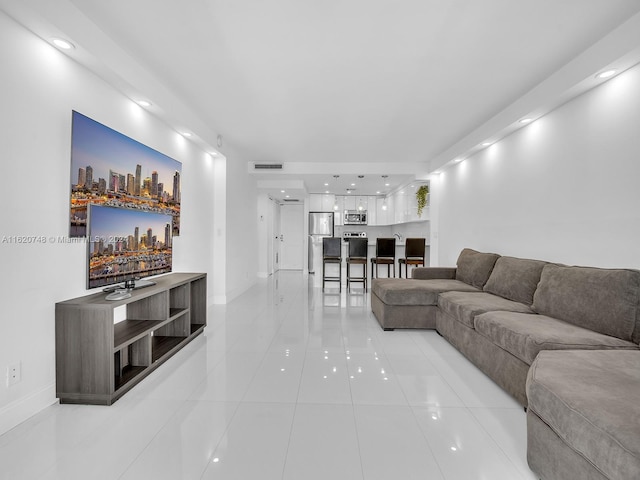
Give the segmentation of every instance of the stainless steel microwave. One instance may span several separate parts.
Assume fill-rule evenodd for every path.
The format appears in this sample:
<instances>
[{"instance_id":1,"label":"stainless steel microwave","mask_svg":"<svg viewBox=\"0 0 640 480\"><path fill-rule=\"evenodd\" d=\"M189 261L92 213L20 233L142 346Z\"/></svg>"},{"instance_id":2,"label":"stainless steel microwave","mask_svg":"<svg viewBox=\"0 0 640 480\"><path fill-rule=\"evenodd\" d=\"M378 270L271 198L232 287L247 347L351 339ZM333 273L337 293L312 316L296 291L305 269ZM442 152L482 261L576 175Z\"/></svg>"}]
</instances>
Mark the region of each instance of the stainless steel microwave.
<instances>
[{"instance_id":1,"label":"stainless steel microwave","mask_svg":"<svg viewBox=\"0 0 640 480\"><path fill-rule=\"evenodd\" d=\"M344 225L367 225L367 211L365 210L361 211L357 210L347 210L344 214Z\"/></svg>"}]
</instances>

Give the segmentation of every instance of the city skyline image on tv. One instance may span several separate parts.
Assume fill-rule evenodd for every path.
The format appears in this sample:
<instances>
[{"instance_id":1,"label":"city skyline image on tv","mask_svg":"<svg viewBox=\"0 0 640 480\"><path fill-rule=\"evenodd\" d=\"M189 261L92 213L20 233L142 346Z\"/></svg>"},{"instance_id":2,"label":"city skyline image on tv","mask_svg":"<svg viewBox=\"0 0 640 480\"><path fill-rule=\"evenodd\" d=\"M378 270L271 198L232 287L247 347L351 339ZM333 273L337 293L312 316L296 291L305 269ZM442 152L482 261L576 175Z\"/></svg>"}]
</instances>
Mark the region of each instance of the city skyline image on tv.
<instances>
[{"instance_id":1,"label":"city skyline image on tv","mask_svg":"<svg viewBox=\"0 0 640 480\"><path fill-rule=\"evenodd\" d=\"M139 210L118 208L92 204L89 209L88 266L88 288L94 288L159 274L171 272L172 268L172 215Z\"/></svg>"},{"instance_id":2,"label":"city skyline image on tv","mask_svg":"<svg viewBox=\"0 0 640 480\"><path fill-rule=\"evenodd\" d=\"M181 178L182 164L173 159L73 110L72 116L71 174L70 179L70 237L81 237L87 235L87 209L89 205L101 205L167 214L172 214L172 236L178 236L180 229Z\"/></svg>"}]
</instances>

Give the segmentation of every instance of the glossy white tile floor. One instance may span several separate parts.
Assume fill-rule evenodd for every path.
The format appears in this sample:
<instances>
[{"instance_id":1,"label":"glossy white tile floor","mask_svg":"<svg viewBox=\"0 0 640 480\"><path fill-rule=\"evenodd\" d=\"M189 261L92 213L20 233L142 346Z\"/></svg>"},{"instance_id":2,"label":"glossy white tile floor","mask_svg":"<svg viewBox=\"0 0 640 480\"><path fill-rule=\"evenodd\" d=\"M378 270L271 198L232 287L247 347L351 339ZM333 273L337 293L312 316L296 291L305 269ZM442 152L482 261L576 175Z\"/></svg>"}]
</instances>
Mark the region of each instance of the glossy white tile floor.
<instances>
[{"instance_id":1,"label":"glossy white tile floor","mask_svg":"<svg viewBox=\"0 0 640 480\"><path fill-rule=\"evenodd\" d=\"M229 305L211 307L206 332L110 407L55 405L0 437L0 479L26 479L261 479L350 479L535 479L526 463L525 413L520 406L433 331L382 332L370 310L369 295L355 289L349 294L332 289L323 294L314 276L306 277L296 272L281 272L271 279L265 280Z\"/></svg>"}]
</instances>

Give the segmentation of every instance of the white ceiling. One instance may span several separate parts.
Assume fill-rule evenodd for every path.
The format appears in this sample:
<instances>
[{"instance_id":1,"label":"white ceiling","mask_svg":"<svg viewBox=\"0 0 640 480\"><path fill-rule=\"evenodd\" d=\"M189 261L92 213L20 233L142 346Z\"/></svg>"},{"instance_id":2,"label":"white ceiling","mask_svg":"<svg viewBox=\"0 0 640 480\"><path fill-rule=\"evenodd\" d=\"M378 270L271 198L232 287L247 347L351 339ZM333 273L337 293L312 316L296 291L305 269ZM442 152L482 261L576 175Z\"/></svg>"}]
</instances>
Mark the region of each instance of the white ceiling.
<instances>
[{"instance_id":1,"label":"white ceiling","mask_svg":"<svg viewBox=\"0 0 640 480\"><path fill-rule=\"evenodd\" d=\"M625 20L638 18L639 0L398 0L268 0L21 0L0 0L0 7L47 41L54 34L65 36L78 46L72 55L133 99L143 97L154 103L150 109L177 129L189 129L204 149L217 149L229 159L251 162L283 162L288 171L255 176L265 182L299 180L307 192L324 192L327 178L339 173L344 180L362 174L361 193L379 192L381 174L391 175L396 186L426 175L469 150L484 136L503 134L517 117L557 105L576 84L640 45L639 41L618 35L617 48L599 48ZM626 59L626 67L640 60L639 56ZM215 145L221 135L222 147Z\"/></svg>"}]
</instances>

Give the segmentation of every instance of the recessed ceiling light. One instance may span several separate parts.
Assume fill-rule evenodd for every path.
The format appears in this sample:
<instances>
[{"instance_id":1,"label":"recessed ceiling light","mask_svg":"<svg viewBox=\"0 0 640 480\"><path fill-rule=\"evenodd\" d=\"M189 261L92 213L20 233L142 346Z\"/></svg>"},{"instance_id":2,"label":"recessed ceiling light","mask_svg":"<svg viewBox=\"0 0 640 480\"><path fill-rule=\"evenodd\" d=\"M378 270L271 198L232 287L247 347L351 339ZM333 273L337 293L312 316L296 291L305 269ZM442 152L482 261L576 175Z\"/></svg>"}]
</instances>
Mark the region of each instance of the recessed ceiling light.
<instances>
[{"instance_id":1,"label":"recessed ceiling light","mask_svg":"<svg viewBox=\"0 0 640 480\"><path fill-rule=\"evenodd\" d=\"M483 148L484 147L487 147L491 145L493 143L489 142L486 142L482 143Z\"/></svg>"},{"instance_id":2,"label":"recessed ceiling light","mask_svg":"<svg viewBox=\"0 0 640 480\"><path fill-rule=\"evenodd\" d=\"M376 191L376 194L380 194L381 192L380 191Z\"/></svg>"},{"instance_id":3,"label":"recessed ceiling light","mask_svg":"<svg viewBox=\"0 0 640 480\"><path fill-rule=\"evenodd\" d=\"M279 192L284 193L285 193L285 190L282 190Z\"/></svg>"},{"instance_id":4,"label":"recessed ceiling light","mask_svg":"<svg viewBox=\"0 0 640 480\"><path fill-rule=\"evenodd\" d=\"M351 183L351 186L356 186L356 184L355 183Z\"/></svg>"},{"instance_id":5,"label":"recessed ceiling light","mask_svg":"<svg viewBox=\"0 0 640 480\"><path fill-rule=\"evenodd\" d=\"M141 100L137 101L137 104L143 107L150 107L152 105L151 102L150 102L146 100Z\"/></svg>"},{"instance_id":6,"label":"recessed ceiling light","mask_svg":"<svg viewBox=\"0 0 640 480\"><path fill-rule=\"evenodd\" d=\"M389 183L385 183L385 187L386 185L387 187L391 185Z\"/></svg>"},{"instance_id":7,"label":"recessed ceiling light","mask_svg":"<svg viewBox=\"0 0 640 480\"><path fill-rule=\"evenodd\" d=\"M285 198L290 198L290 195L286 195Z\"/></svg>"},{"instance_id":8,"label":"recessed ceiling light","mask_svg":"<svg viewBox=\"0 0 640 480\"><path fill-rule=\"evenodd\" d=\"M75 46L70 42L66 40L58 38L54 38L53 40L52 38L52 43L59 48L66 50L70 50L75 48Z\"/></svg>"},{"instance_id":9,"label":"recessed ceiling light","mask_svg":"<svg viewBox=\"0 0 640 480\"><path fill-rule=\"evenodd\" d=\"M183 136L188 138L192 136L192 134L188 132L182 132L182 134Z\"/></svg>"},{"instance_id":10,"label":"recessed ceiling light","mask_svg":"<svg viewBox=\"0 0 640 480\"><path fill-rule=\"evenodd\" d=\"M601 79L609 78L616 74L616 70L615 69L611 69L598 73L596 76L596 78Z\"/></svg>"},{"instance_id":11,"label":"recessed ceiling light","mask_svg":"<svg viewBox=\"0 0 640 480\"><path fill-rule=\"evenodd\" d=\"M526 124L531 122L534 120L531 118L524 118L520 120L519 123L524 124Z\"/></svg>"},{"instance_id":12,"label":"recessed ceiling light","mask_svg":"<svg viewBox=\"0 0 640 480\"><path fill-rule=\"evenodd\" d=\"M454 160L454 163L459 163L463 161L463 159L462 158L458 158Z\"/></svg>"}]
</instances>

